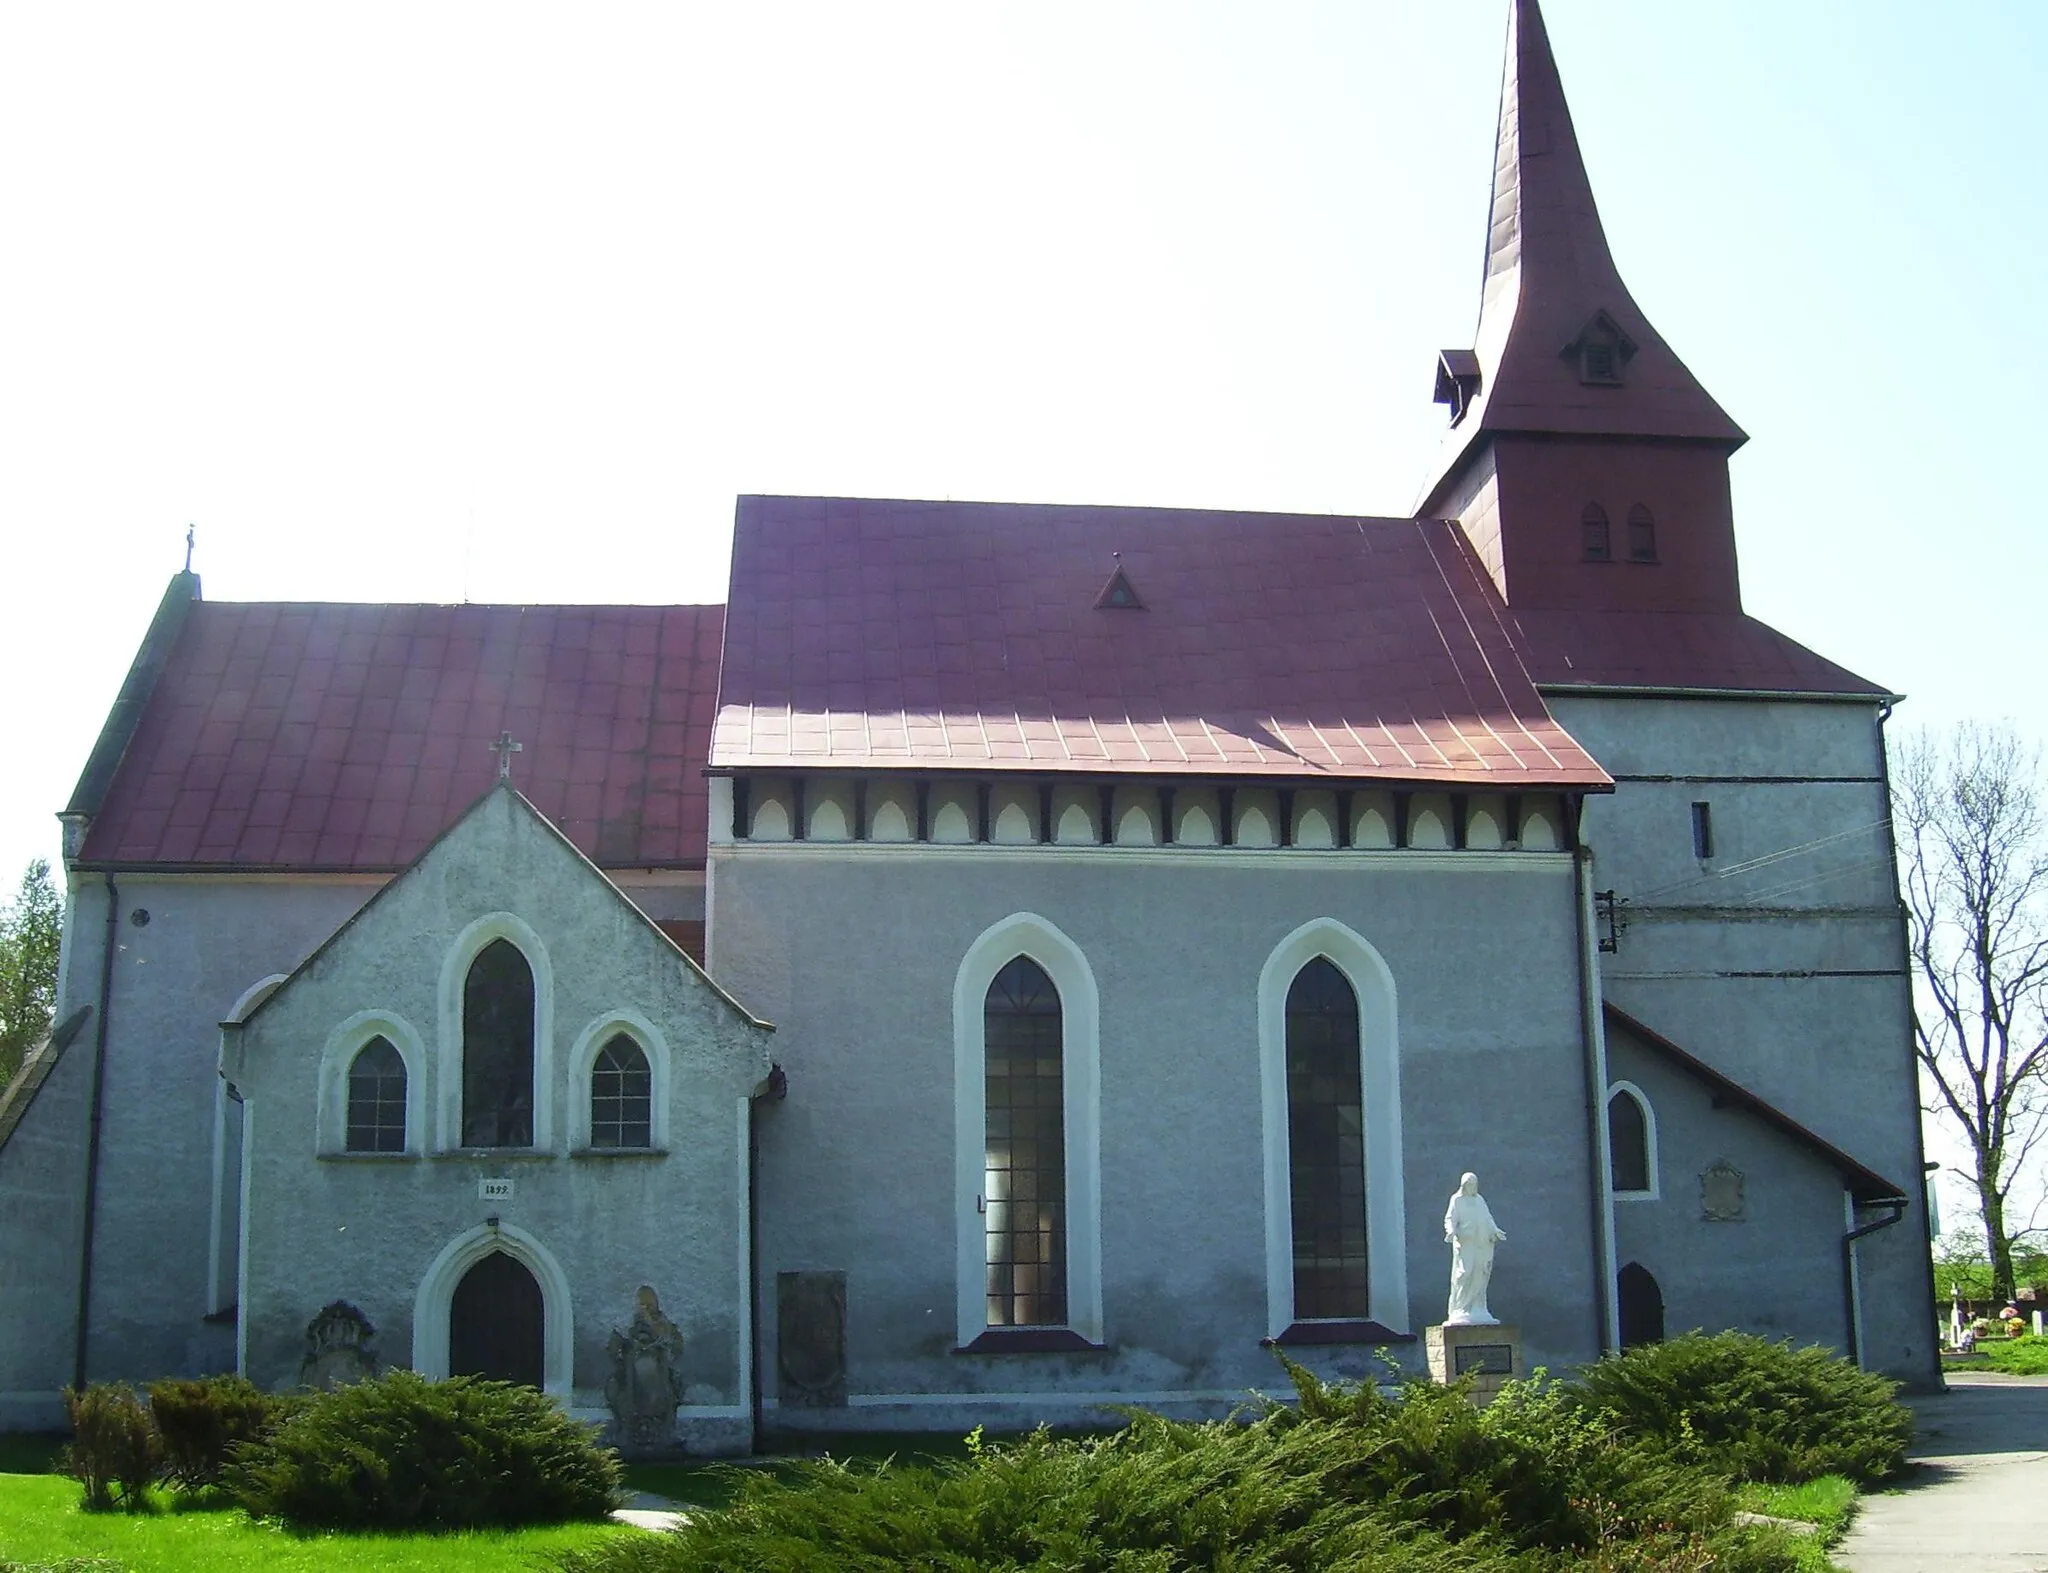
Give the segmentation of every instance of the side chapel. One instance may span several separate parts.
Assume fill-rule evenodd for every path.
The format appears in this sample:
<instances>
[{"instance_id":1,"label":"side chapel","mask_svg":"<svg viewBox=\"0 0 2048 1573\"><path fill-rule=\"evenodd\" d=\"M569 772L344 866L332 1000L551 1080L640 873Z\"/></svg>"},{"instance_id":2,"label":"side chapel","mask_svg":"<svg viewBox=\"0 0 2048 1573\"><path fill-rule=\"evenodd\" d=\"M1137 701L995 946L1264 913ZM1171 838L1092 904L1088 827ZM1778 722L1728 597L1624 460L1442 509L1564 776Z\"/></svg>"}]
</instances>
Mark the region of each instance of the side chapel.
<instances>
[{"instance_id":1,"label":"side chapel","mask_svg":"<svg viewBox=\"0 0 2048 1573\"><path fill-rule=\"evenodd\" d=\"M51 1425L67 1383L235 1369L282 1387L317 1369L333 1326L356 1326L368 1361L528 1381L596 1419L637 1347L692 1448L744 1450L759 1431L1078 1423L1130 1402L1212 1414L1275 1382L1272 1340L1330 1374L1372 1373L1378 1348L1414 1369L1445 1300L1444 1196L1474 1168L1507 1232L1492 1300L1553 1369L1696 1325L1822 1342L1912 1383L1937 1380L1923 1173L1882 729L1896 697L1744 614L1727 469L1744 436L1633 302L1608 251L1536 0L1512 0L1478 328L1434 367L1448 431L1411 518L755 496L740 498L724 607L425 606L206 602L192 573L174 577L64 815L69 898L59 1025L0 1099L0 1428Z\"/></svg>"}]
</instances>

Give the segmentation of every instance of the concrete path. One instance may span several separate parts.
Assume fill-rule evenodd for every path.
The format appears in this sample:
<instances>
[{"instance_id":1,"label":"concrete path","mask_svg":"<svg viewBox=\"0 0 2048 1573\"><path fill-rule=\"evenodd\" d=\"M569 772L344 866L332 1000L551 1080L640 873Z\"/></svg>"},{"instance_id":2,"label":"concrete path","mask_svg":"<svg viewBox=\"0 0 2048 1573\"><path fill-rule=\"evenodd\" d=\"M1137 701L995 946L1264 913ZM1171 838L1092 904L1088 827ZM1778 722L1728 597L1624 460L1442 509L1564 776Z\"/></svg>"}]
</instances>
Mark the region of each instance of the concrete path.
<instances>
[{"instance_id":1,"label":"concrete path","mask_svg":"<svg viewBox=\"0 0 2048 1573\"><path fill-rule=\"evenodd\" d=\"M1863 1498L1852 1528L1832 1556L1849 1573L2048 1573L2048 1378L2007 1377L1988 1372L1950 1373L1948 1394L1910 1400L1920 1427L1913 1454L1918 1466L1905 1488Z\"/></svg>"},{"instance_id":2,"label":"concrete path","mask_svg":"<svg viewBox=\"0 0 2048 1573\"><path fill-rule=\"evenodd\" d=\"M610 1516L617 1521L650 1531L665 1531L675 1528L688 1517L679 1504L655 1494L642 1492L630 1495L625 1506L614 1511Z\"/></svg>"}]
</instances>

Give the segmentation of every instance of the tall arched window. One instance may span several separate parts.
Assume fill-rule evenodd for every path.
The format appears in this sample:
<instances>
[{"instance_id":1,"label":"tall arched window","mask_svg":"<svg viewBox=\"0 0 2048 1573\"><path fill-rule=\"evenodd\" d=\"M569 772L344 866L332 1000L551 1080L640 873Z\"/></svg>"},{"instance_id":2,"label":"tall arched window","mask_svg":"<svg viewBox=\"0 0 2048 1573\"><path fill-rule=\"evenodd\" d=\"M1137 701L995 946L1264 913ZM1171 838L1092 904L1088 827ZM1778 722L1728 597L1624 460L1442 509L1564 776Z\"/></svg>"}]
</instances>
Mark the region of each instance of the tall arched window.
<instances>
[{"instance_id":1,"label":"tall arched window","mask_svg":"<svg viewBox=\"0 0 2048 1573\"><path fill-rule=\"evenodd\" d=\"M404 1152L406 1145L407 1082L404 1061L389 1039L381 1035L372 1038L355 1054L348 1073L344 1147L349 1152Z\"/></svg>"},{"instance_id":2,"label":"tall arched window","mask_svg":"<svg viewBox=\"0 0 2048 1573\"><path fill-rule=\"evenodd\" d=\"M1293 1256L1294 1314L1297 1320L1364 1319L1369 1315L1362 1093L1358 1003L1349 982L1327 957L1317 956L1299 970L1286 999L1286 1079Z\"/></svg>"},{"instance_id":3,"label":"tall arched window","mask_svg":"<svg viewBox=\"0 0 2048 1573\"><path fill-rule=\"evenodd\" d=\"M1066 1175L1062 1009L1058 991L1044 970L1027 957L1015 957L1000 970L987 991L984 1007L985 1145L984 1177L987 1319L988 1326L1061 1326L1067 1322Z\"/></svg>"},{"instance_id":4,"label":"tall arched window","mask_svg":"<svg viewBox=\"0 0 2048 1573\"><path fill-rule=\"evenodd\" d=\"M470 1147L530 1147L534 1140L535 999L533 973L520 949L503 938L492 941L474 959L465 981L463 999L462 1145Z\"/></svg>"},{"instance_id":5,"label":"tall arched window","mask_svg":"<svg viewBox=\"0 0 2048 1573\"><path fill-rule=\"evenodd\" d=\"M1629 560L1633 562L1653 563L1659 561L1654 518L1648 508L1640 503L1630 508L1627 521Z\"/></svg>"},{"instance_id":6,"label":"tall arched window","mask_svg":"<svg viewBox=\"0 0 2048 1573\"><path fill-rule=\"evenodd\" d=\"M1647 1102L1634 1086L1623 1084L1611 1090L1608 1107L1608 1129L1611 1166L1611 1189L1618 1199L1644 1199L1656 1194L1654 1128Z\"/></svg>"},{"instance_id":7,"label":"tall arched window","mask_svg":"<svg viewBox=\"0 0 2048 1573\"><path fill-rule=\"evenodd\" d=\"M652 1075L646 1053L632 1037L622 1032L611 1037L597 1055L592 1068L590 1090L590 1145L595 1148L649 1148L652 1144Z\"/></svg>"},{"instance_id":8,"label":"tall arched window","mask_svg":"<svg viewBox=\"0 0 2048 1573\"><path fill-rule=\"evenodd\" d=\"M1597 503L1588 503L1581 514L1582 558L1588 561L1611 561L1612 549L1609 521L1604 509Z\"/></svg>"}]
</instances>

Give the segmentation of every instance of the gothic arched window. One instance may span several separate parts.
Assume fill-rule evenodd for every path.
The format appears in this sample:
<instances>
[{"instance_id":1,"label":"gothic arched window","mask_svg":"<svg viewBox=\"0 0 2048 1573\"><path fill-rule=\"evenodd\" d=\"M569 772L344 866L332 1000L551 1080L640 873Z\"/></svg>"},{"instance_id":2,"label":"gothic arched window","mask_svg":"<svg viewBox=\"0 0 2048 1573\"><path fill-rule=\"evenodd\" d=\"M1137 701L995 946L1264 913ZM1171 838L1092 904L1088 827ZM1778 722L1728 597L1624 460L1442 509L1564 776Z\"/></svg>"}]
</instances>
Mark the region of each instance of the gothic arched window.
<instances>
[{"instance_id":1,"label":"gothic arched window","mask_svg":"<svg viewBox=\"0 0 2048 1573\"><path fill-rule=\"evenodd\" d=\"M344 1149L350 1152L404 1152L406 1145L407 1078L405 1065L396 1047L381 1034L369 1040L354 1056L348 1074Z\"/></svg>"},{"instance_id":2,"label":"gothic arched window","mask_svg":"<svg viewBox=\"0 0 2048 1573\"><path fill-rule=\"evenodd\" d=\"M1655 522L1650 510L1642 504L1635 504L1629 511L1627 523L1629 560L1633 562L1653 563L1658 561Z\"/></svg>"},{"instance_id":3,"label":"gothic arched window","mask_svg":"<svg viewBox=\"0 0 2048 1573\"><path fill-rule=\"evenodd\" d=\"M1598 503L1588 503L1581 514L1582 556L1584 560L1604 562L1612 560L1612 545L1608 515Z\"/></svg>"},{"instance_id":4,"label":"gothic arched window","mask_svg":"<svg viewBox=\"0 0 2048 1573\"><path fill-rule=\"evenodd\" d=\"M595 1148L649 1148L652 1144L652 1077L647 1054L633 1038L624 1032L613 1035L599 1052L592 1067L590 1090L590 1145Z\"/></svg>"},{"instance_id":5,"label":"gothic arched window","mask_svg":"<svg viewBox=\"0 0 2048 1573\"><path fill-rule=\"evenodd\" d=\"M1643 1198L1655 1194L1653 1129L1647 1101L1631 1086L1618 1086L1609 1094L1608 1117L1612 1191L1619 1197Z\"/></svg>"},{"instance_id":6,"label":"gothic arched window","mask_svg":"<svg viewBox=\"0 0 2048 1573\"><path fill-rule=\"evenodd\" d=\"M1358 1003L1350 983L1327 957L1318 956L1303 966L1290 987L1286 1002L1286 1079L1293 1255L1294 1313L1296 1320L1364 1319L1368 1314L1364 1141Z\"/></svg>"},{"instance_id":7,"label":"gothic arched window","mask_svg":"<svg viewBox=\"0 0 2048 1573\"><path fill-rule=\"evenodd\" d=\"M1007 962L991 983L984 1004L985 1149L984 1180L987 1318L988 1326L1058 1326L1067 1323L1066 1177L1063 1019L1059 993L1044 969L1026 957Z\"/></svg>"},{"instance_id":8,"label":"gothic arched window","mask_svg":"<svg viewBox=\"0 0 2048 1573\"><path fill-rule=\"evenodd\" d=\"M463 992L462 1146L471 1147L524 1147L534 1142L535 990L532 968L517 947L503 938L494 940L479 953L469 969Z\"/></svg>"}]
</instances>

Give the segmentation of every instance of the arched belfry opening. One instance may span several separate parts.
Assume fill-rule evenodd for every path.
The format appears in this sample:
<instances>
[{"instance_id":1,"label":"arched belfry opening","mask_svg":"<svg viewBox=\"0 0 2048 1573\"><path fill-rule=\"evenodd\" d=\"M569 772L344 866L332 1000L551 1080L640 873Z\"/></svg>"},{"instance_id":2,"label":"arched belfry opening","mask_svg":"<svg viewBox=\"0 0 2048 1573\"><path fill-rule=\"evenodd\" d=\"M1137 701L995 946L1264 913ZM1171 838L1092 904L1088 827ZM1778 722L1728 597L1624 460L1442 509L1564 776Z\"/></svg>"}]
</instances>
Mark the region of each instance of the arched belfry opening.
<instances>
[{"instance_id":1,"label":"arched belfry opening","mask_svg":"<svg viewBox=\"0 0 2048 1573\"><path fill-rule=\"evenodd\" d=\"M1618 1303L1621 1346L1625 1349L1664 1341L1664 1304L1661 1291L1653 1275L1639 1263L1629 1262L1618 1273Z\"/></svg>"},{"instance_id":2,"label":"arched belfry opening","mask_svg":"<svg viewBox=\"0 0 2048 1573\"><path fill-rule=\"evenodd\" d=\"M471 1375L539 1388L545 1386L546 1320L541 1286L525 1265L503 1251L493 1251L471 1266L456 1287L450 1302L448 1375Z\"/></svg>"}]
</instances>

